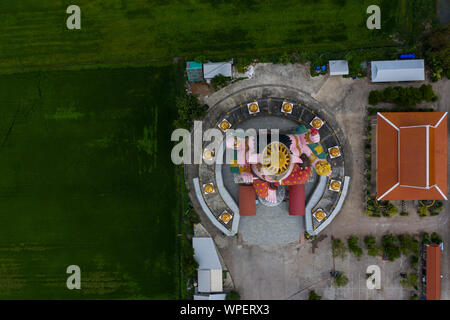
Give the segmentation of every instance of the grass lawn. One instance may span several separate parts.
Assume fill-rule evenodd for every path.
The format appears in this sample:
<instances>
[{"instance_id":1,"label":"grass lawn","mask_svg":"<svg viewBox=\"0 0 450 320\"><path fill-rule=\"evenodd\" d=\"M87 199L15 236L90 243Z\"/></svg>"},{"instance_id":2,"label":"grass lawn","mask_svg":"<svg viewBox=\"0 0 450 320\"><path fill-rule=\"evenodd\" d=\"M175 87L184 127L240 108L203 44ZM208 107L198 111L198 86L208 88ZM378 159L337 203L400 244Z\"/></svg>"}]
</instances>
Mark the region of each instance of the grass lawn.
<instances>
[{"instance_id":1,"label":"grass lawn","mask_svg":"<svg viewBox=\"0 0 450 320\"><path fill-rule=\"evenodd\" d=\"M319 1L303 0L230 0L194 0L188 1L158 0L80 0L76 2L81 8L81 30L67 30L65 22L67 18L66 9L71 2L56 0L37 1L33 0L2 0L0 6L0 72L13 72L23 70L36 70L45 66L59 68L73 65L77 67L95 65L146 65L152 63L168 63L175 56L192 58L201 54L211 59L222 59L242 56L255 57L292 51L343 51L356 48L396 46L388 37L393 31L410 30L412 0L323 0ZM366 26L366 8L372 4L380 5L382 16L382 30L368 30Z\"/></svg>"},{"instance_id":2,"label":"grass lawn","mask_svg":"<svg viewBox=\"0 0 450 320\"><path fill-rule=\"evenodd\" d=\"M94 298L175 298L179 296L178 265L176 233L180 201L177 192L177 177L170 159L170 144L171 125L176 113L174 99L182 88L182 75L179 68L174 65L163 68L137 68L76 71L58 71L0 76L0 103L2 112L0 126L0 299L19 298L57 298L61 299ZM66 285L66 267L73 264L81 267L82 290L67 290Z\"/></svg>"}]
</instances>

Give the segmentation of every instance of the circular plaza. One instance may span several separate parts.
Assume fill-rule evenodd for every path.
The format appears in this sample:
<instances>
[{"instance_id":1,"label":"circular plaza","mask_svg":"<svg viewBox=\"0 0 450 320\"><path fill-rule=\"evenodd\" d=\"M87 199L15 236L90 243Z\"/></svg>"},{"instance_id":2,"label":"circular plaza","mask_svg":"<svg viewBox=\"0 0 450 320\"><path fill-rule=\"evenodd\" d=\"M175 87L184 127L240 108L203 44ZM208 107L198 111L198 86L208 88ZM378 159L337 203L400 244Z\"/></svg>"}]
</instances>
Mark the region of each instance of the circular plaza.
<instances>
[{"instance_id":1,"label":"circular plaza","mask_svg":"<svg viewBox=\"0 0 450 320\"><path fill-rule=\"evenodd\" d=\"M258 97L233 104L228 101L220 107L212 106L203 122L203 129L218 128L224 134L224 140L219 149L214 151L208 149L208 143L203 144L203 158L207 160L213 159L215 163L203 163L190 170L193 192L190 193L193 202L198 204L213 225L227 235L231 236L239 233L245 243L272 246L301 241L302 236L313 236L318 234L329 225L342 207L349 185L350 178L345 175L345 149L327 114L321 112L320 104L311 99L298 99L269 95L265 92Z\"/></svg>"}]
</instances>

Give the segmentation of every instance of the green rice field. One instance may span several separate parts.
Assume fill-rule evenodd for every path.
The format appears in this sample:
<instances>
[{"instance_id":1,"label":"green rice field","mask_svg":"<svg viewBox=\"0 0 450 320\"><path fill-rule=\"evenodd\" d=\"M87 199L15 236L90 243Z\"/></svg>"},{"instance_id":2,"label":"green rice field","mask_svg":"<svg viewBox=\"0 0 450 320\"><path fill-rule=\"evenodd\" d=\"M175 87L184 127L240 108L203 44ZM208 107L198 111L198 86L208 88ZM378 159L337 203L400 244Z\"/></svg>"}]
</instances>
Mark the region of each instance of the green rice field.
<instances>
[{"instance_id":1,"label":"green rice field","mask_svg":"<svg viewBox=\"0 0 450 320\"><path fill-rule=\"evenodd\" d=\"M176 113L174 100L182 86L182 78L178 68L173 66L162 68L138 68L30 73L0 77L0 104L2 112L0 125L0 299L21 298L61 299L178 298L178 268L176 234L177 217L179 210L177 179L174 166L170 162L170 142L171 124ZM68 290L66 286L66 267L77 264L81 269L82 290Z\"/></svg>"},{"instance_id":2,"label":"green rice field","mask_svg":"<svg viewBox=\"0 0 450 320\"><path fill-rule=\"evenodd\" d=\"M318 1L302 0L194 0L186 1L164 0L80 0L76 3L81 9L81 30L67 30L66 25L66 9L72 2L65 0L23 0L19 1L5 0L0 2L0 72L10 72L48 68L88 67L93 66L167 64L174 57L194 57L202 55L210 59L228 59L242 56L251 57L282 53L286 51L306 51L347 50L357 48L396 46L389 36L392 32L410 29L412 22L412 0L322 0ZM370 30L366 29L367 7L373 4L380 5L382 16L382 30Z\"/></svg>"}]
</instances>

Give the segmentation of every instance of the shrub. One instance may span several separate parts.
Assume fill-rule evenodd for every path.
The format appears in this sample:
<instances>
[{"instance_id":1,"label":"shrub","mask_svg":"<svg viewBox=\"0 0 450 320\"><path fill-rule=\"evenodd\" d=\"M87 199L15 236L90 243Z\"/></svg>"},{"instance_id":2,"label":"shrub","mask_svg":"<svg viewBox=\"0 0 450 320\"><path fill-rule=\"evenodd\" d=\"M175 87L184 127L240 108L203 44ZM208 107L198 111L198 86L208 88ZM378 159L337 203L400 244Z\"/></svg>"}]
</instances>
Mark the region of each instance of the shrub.
<instances>
[{"instance_id":1,"label":"shrub","mask_svg":"<svg viewBox=\"0 0 450 320\"><path fill-rule=\"evenodd\" d=\"M408 234L398 235L398 243L399 241L401 251L403 255L413 254L414 255L418 255L419 253L419 243L415 238Z\"/></svg>"},{"instance_id":2,"label":"shrub","mask_svg":"<svg viewBox=\"0 0 450 320\"><path fill-rule=\"evenodd\" d=\"M423 84L420 88L423 98L425 101L430 102L432 101L434 94L433 90L431 85L427 85Z\"/></svg>"},{"instance_id":3,"label":"shrub","mask_svg":"<svg viewBox=\"0 0 450 320\"><path fill-rule=\"evenodd\" d=\"M342 272L338 272L337 275L334 280L334 284L338 287L342 287L347 285L349 281L348 277Z\"/></svg>"},{"instance_id":4,"label":"shrub","mask_svg":"<svg viewBox=\"0 0 450 320\"><path fill-rule=\"evenodd\" d=\"M390 261L394 261L401 256L401 251L400 247L396 245L397 240L398 239L391 234L387 234L389 235L384 235L382 238L383 251L384 253Z\"/></svg>"},{"instance_id":5,"label":"shrub","mask_svg":"<svg viewBox=\"0 0 450 320\"><path fill-rule=\"evenodd\" d=\"M229 78L221 74L217 74L211 81L211 84L215 91L216 90L217 90L223 87L224 87L228 84Z\"/></svg>"},{"instance_id":6,"label":"shrub","mask_svg":"<svg viewBox=\"0 0 450 320\"><path fill-rule=\"evenodd\" d=\"M430 236L429 234L425 232L424 234L423 232L422 239L423 244L429 244L431 243Z\"/></svg>"},{"instance_id":7,"label":"shrub","mask_svg":"<svg viewBox=\"0 0 450 320\"><path fill-rule=\"evenodd\" d=\"M373 257L380 256L381 256L383 249L382 251L382 247L376 244L376 238L373 236L367 236L364 238L364 242L368 251L367 250L368 255Z\"/></svg>"},{"instance_id":8,"label":"shrub","mask_svg":"<svg viewBox=\"0 0 450 320\"><path fill-rule=\"evenodd\" d=\"M346 248L343 242L339 239L334 239L332 242L332 252L333 258L340 257L342 258L340 259L344 259L346 255Z\"/></svg>"},{"instance_id":9,"label":"shrub","mask_svg":"<svg viewBox=\"0 0 450 320\"><path fill-rule=\"evenodd\" d=\"M409 273L406 279L401 279L400 282L403 288L409 288L413 287L413 288L417 289L417 285L418 277L416 273Z\"/></svg>"},{"instance_id":10,"label":"shrub","mask_svg":"<svg viewBox=\"0 0 450 320\"><path fill-rule=\"evenodd\" d=\"M232 290L234 291L229 292L226 296L226 300L240 300L240 294L236 291Z\"/></svg>"},{"instance_id":11,"label":"shrub","mask_svg":"<svg viewBox=\"0 0 450 320\"><path fill-rule=\"evenodd\" d=\"M363 253L363 250L360 248L358 244L359 238L355 236L351 236L347 239L347 243L349 251L353 253L356 257L359 261Z\"/></svg>"},{"instance_id":12,"label":"shrub","mask_svg":"<svg viewBox=\"0 0 450 320\"><path fill-rule=\"evenodd\" d=\"M321 300L322 297L316 294L314 290L310 290L312 291L309 291L309 298L307 299L312 300Z\"/></svg>"},{"instance_id":13,"label":"shrub","mask_svg":"<svg viewBox=\"0 0 450 320\"><path fill-rule=\"evenodd\" d=\"M419 260L418 256L414 255L411 258L411 263L413 268L417 269L418 268L418 264Z\"/></svg>"},{"instance_id":14,"label":"shrub","mask_svg":"<svg viewBox=\"0 0 450 320\"><path fill-rule=\"evenodd\" d=\"M395 207L392 203L388 203L386 207L385 209L384 207L383 214L385 216L390 217L396 214L398 211L397 207Z\"/></svg>"},{"instance_id":15,"label":"shrub","mask_svg":"<svg viewBox=\"0 0 450 320\"><path fill-rule=\"evenodd\" d=\"M198 100L197 96L190 94L183 97L177 100L176 105L178 112L178 118L175 120L174 125L177 128L181 128L190 129L193 125L193 121L202 119L206 113L208 107L205 105L201 105Z\"/></svg>"},{"instance_id":16,"label":"shrub","mask_svg":"<svg viewBox=\"0 0 450 320\"><path fill-rule=\"evenodd\" d=\"M420 206L419 211L419 216L421 217L428 216L429 214L428 208L425 206Z\"/></svg>"},{"instance_id":17,"label":"shrub","mask_svg":"<svg viewBox=\"0 0 450 320\"><path fill-rule=\"evenodd\" d=\"M369 104L374 106L381 102L383 100L383 96L382 92L377 90L374 90L369 93L369 95L368 100ZM369 114L375 114L373 113L369 111Z\"/></svg>"},{"instance_id":18,"label":"shrub","mask_svg":"<svg viewBox=\"0 0 450 320\"><path fill-rule=\"evenodd\" d=\"M431 236L431 242L434 244L440 244L442 241L442 237L440 235L435 232L433 232Z\"/></svg>"},{"instance_id":19,"label":"shrub","mask_svg":"<svg viewBox=\"0 0 450 320\"><path fill-rule=\"evenodd\" d=\"M381 102L386 102L393 103L401 107L398 111L406 111L401 109L407 107L411 107L421 103L424 100L428 102L432 101L433 99L437 99L437 96L433 90L431 85L427 85L423 84L420 88L408 87L404 88L399 86L393 87L388 87L383 90L374 90L369 93L369 104L376 105Z\"/></svg>"},{"instance_id":20,"label":"shrub","mask_svg":"<svg viewBox=\"0 0 450 320\"><path fill-rule=\"evenodd\" d=\"M191 209L186 213L186 216L191 224L197 224L201 222L200 216L198 214L195 210Z\"/></svg>"}]
</instances>

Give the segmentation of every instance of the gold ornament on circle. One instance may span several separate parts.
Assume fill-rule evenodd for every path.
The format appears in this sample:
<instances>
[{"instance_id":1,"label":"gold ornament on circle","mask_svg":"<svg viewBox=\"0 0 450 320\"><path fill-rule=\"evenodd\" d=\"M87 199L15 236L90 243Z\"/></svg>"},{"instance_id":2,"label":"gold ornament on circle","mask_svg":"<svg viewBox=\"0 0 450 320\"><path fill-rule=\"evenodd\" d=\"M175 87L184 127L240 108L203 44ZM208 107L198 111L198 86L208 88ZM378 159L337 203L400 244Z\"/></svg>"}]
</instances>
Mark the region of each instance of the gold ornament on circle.
<instances>
[{"instance_id":1,"label":"gold ornament on circle","mask_svg":"<svg viewBox=\"0 0 450 320\"><path fill-rule=\"evenodd\" d=\"M219 125L222 130L224 131L230 128L230 124L227 120L223 120L220 124L221 125Z\"/></svg>"},{"instance_id":2,"label":"gold ornament on circle","mask_svg":"<svg viewBox=\"0 0 450 320\"><path fill-rule=\"evenodd\" d=\"M321 210L320 209L318 210L314 213L315 218L319 221L323 220L325 217L325 213Z\"/></svg>"},{"instance_id":3,"label":"gold ornament on circle","mask_svg":"<svg viewBox=\"0 0 450 320\"><path fill-rule=\"evenodd\" d=\"M335 180L333 181L332 181L330 185L332 190L339 191L337 190L341 190L340 189L341 184L340 181Z\"/></svg>"},{"instance_id":4,"label":"gold ornament on circle","mask_svg":"<svg viewBox=\"0 0 450 320\"><path fill-rule=\"evenodd\" d=\"M317 174L323 176L324 176L328 175L331 171L331 166L328 162L324 160L321 160L317 162L315 168Z\"/></svg>"},{"instance_id":5,"label":"gold ornament on circle","mask_svg":"<svg viewBox=\"0 0 450 320\"><path fill-rule=\"evenodd\" d=\"M204 192L210 194L208 193L212 193L214 190L214 186L210 183L209 183L205 185L204 188Z\"/></svg>"},{"instance_id":6,"label":"gold ornament on circle","mask_svg":"<svg viewBox=\"0 0 450 320\"><path fill-rule=\"evenodd\" d=\"M259 106L255 103L251 103L253 104L250 104L248 108L251 113L255 113L258 112L259 108Z\"/></svg>"},{"instance_id":7,"label":"gold ornament on circle","mask_svg":"<svg viewBox=\"0 0 450 320\"><path fill-rule=\"evenodd\" d=\"M283 108L283 111L288 113L292 111L293 107L294 106L290 103L285 103L282 108Z\"/></svg>"},{"instance_id":8,"label":"gold ornament on circle","mask_svg":"<svg viewBox=\"0 0 450 320\"><path fill-rule=\"evenodd\" d=\"M321 127L323 123L321 119L317 118L312 121L312 126L317 129Z\"/></svg>"},{"instance_id":9,"label":"gold ornament on circle","mask_svg":"<svg viewBox=\"0 0 450 320\"><path fill-rule=\"evenodd\" d=\"M332 157L336 157L340 155L340 151L338 147L334 147L330 149L330 154Z\"/></svg>"},{"instance_id":10,"label":"gold ornament on circle","mask_svg":"<svg viewBox=\"0 0 450 320\"><path fill-rule=\"evenodd\" d=\"M220 218L224 223L228 223L231 219L231 215L227 212L226 211L222 213L220 217Z\"/></svg>"},{"instance_id":11,"label":"gold ornament on circle","mask_svg":"<svg viewBox=\"0 0 450 320\"><path fill-rule=\"evenodd\" d=\"M291 162L290 153L288 149L284 144L277 142L273 142L267 146L263 152L262 163L267 170L270 174L277 175L282 174L287 171ZM278 152L278 162L276 158Z\"/></svg>"}]
</instances>

